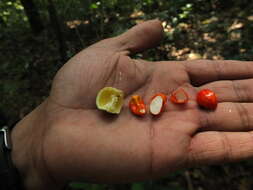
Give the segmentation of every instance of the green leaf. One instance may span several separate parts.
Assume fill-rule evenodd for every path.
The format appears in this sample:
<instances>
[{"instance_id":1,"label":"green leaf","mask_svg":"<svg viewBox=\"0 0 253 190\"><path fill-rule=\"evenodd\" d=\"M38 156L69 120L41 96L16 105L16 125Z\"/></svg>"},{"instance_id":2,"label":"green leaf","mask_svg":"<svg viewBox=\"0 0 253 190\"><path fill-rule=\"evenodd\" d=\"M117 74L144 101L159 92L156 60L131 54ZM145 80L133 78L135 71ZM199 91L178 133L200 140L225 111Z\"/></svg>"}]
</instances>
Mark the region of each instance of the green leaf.
<instances>
[{"instance_id":1,"label":"green leaf","mask_svg":"<svg viewBox=\"0 0 253 190\"><path fill-rule=\"evenodd\" d=\"M95 3L93 3L90 5L90 9L97 9L98 7L99 6Z\"/></svg>"}]
</instances>

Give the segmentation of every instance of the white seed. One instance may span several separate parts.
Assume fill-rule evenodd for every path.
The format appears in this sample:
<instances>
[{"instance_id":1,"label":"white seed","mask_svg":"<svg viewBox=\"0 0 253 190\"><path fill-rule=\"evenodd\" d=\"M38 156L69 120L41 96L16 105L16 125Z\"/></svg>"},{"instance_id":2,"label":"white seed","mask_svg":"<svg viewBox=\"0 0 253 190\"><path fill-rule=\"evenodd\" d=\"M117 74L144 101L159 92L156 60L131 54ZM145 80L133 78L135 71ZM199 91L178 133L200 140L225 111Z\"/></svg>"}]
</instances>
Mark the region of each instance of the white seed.
<instances>
[{"instance_id":1,"label":"white seed","mask_svg":"<svg viewBox=\"0 0 253 190\"><path fill-rule=\"evenodd\" d=\"M154 115L158 115L161 111L163 104L163 98L161 96L157 96L151 101L150 106L150 112Z\"/></svg>"},{"instance_id":2,"label":"white seed","mask_svg":"<svg viewBox=\"0 0 253 190\"><path fill-rule=\"evenodd\" d=\"M140 112L141 113L145 113L145 109L141 109Z\"/></svg>"}]
</instances>

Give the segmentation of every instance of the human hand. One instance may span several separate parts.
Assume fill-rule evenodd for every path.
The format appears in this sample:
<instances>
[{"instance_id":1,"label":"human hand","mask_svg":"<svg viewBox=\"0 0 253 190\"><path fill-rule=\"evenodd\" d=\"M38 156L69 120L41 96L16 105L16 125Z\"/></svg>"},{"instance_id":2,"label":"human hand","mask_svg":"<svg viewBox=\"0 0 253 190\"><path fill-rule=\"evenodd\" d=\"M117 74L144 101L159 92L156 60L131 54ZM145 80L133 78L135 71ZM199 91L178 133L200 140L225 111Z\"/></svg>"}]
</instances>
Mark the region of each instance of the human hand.
<instances>
[{"instance_id":1,"label":"human hand","mask_svg":"<svg viewBox=\"0 0 253 190\"><path fill-rule=\"evenodd\" d=\"M238 160L251 157L253 153L253 145L251 129L253 123L251 114L253 97L253 88L251 84L253 76L253 63L249 62L227 61L187 61L179 62L173 61L153 62L132 59L127 55L155 46L161 39L163 34L160 22L156 20L136 26L120 36L104 40L82 51L66 63L59 71L55 77L50 95L41 105L18 124L14 129L12 137L14 143L13 158L15 164L24 177L24 183L28 189L60 188L69 181L78 180L89 182L116 183L155 178L180 168L209 163ZM132 115L128 108L128 102L131 94L140 94L147 104L154 94L161 92L168 95L178 88L183 88L188 94L190 99L186 105L178 106L168 102L164 113L158 117L153 117L148 114L142 118ZM122 112L117 116L102 112L96 109L95 101L98 91L105 86L111 86L123 90L126 98ZM209 88L217 93L219 103L216 111L206 111L199 108L195 99L197 91L203 88Z\"/></svg>"}]
</instances>

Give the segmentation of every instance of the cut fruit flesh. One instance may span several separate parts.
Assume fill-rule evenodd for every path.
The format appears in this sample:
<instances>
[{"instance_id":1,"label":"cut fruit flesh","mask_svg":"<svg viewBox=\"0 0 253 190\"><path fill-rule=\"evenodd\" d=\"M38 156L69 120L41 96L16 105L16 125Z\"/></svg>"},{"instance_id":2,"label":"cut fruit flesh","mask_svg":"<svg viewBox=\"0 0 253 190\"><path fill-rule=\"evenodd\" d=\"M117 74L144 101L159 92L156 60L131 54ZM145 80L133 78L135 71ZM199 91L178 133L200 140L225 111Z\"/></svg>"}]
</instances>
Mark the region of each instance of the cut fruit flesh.
<instances>
[{"instance_id":1,"label":"cut fruit flesh","mask_svg":"<svg viewBox=\"0 0 253 190\"><path fill-rule=\"evenodd\" d=\"M96 98L96 104L98 109L106 111L110 113L117 114L119 114L121 110L123 103L124 94L123 91L120 90L112 87L106 87L102 89L101 89L98 94Z\"/></svg>"},{"instance_id":2,"label":"cut fruit flesh","mask_svg":"<svg viewBox=\"0 0 253 190\"><path fill-rule=\"evenodd\" d=\"M139 116L144 116L146 113L146 107L144 102L142 98L138 95L132 95L130 100L129 103L129 107L132 113Z\"/></svg>"},{"instance_id":3,"label":"cut fruit flesh","mask_svg":"<svg viewBox=\"0 0 253 190\"><path fill-rule=\"evenodd\" d=\"M159 94L155 96L154 96L151 101L150 104L150 113L154 115L159 115L163 110L164 106L166 102L166 96L163 94Z\"/></svg>"}]
</instances>

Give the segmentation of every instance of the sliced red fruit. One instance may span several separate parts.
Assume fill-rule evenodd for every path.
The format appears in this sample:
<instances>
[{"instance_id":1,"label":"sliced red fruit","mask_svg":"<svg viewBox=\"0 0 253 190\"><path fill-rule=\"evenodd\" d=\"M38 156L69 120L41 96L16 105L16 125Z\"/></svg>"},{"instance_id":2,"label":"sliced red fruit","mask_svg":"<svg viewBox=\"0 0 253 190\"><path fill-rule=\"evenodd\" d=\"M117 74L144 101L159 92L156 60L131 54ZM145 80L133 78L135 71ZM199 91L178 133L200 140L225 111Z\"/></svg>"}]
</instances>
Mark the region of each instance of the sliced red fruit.
<instances>
[{"instance_id":1,"label":"sliced red fruit","mask_svg":"<svg viewBox=\"0 0 253 190\"><path fill-rule=\"evenodd\" d=\"M172 93L170 97L170 101L173 103L178 104L184 104L188 102L189 98L186 92L181 88L177 90Z\"/></svg>"},{"instance_id":2,"label":"sliced red fruit","mask_svg":"<svg viewBox=\"0 0 253 190\"><path fill-rule=\"evenodd\" d=\"M212 91L208 89L204 89L200 91L197 94L197 103L202 107L208 109L214 110L217 106L217 98L216 94Z\"/></svg>"},{"instance_id":3,"label":"sliced red fruit","mask_svg":"<svg viewBox=\"0 0 253 190\"><path fill-rule=\"evenodd\" d=\"M152 115L158 115L164 110L166 102L167 102L167 98L166 95L162 93L160 93L156 94L156 95L152 97L150 104L149 110Z\"/></svg>"},{"instance_id":4,"label":"sliced red fruit","mask_svg":"<svg viewBox=\"0 0 253 190\"><path fill-rule=\"evenodd\" d=\"M142 116L146 114L146 107L142 98L138 95L133 95L130 100L129 103L129 107L132 113L139 116Z\"/></svg>"}]
</instances>

